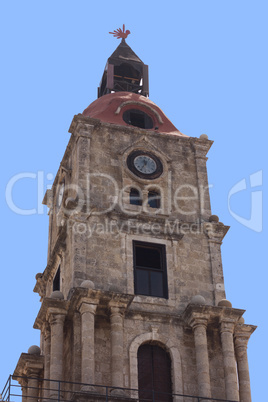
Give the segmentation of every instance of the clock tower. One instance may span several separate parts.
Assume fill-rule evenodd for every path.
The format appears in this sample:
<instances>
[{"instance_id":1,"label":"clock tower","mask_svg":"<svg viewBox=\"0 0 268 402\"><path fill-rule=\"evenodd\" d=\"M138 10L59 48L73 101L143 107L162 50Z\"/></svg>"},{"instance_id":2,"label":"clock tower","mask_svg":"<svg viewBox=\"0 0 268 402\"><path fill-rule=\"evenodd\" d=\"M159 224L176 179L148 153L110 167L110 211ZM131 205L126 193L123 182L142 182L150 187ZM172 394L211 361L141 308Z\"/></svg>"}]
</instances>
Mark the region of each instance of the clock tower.
<instances>
[{"instance_id":1,"label":"clock tower","mask_svg":"<svg viewBox=\"0 0 268 402\"><path fill-rule=\"evenodd\" d=\"M213 142L204 133L198 138L190 137L180 132L157 105L149 99L148 68L125 42L128 31L120 33L122 41L108 60L98 91L98 98L81 113L74 117L69 130L71 135L52 188L46 192L44 202L49 208L49 230L48 261L43 273L37 274L34 291L40 294L41 307L34 324L41 333L40 347L34 346L21 355L13 376L21 384L24 401L34 402L41 398L52 400L142 400L198 402L202 399L251 402L247 350L247 342L255 327L244 323L243 310L232 305L225 297L220 245L229 228L211 213L206 164L207 154Z\"/></svg>"}]
</instances>

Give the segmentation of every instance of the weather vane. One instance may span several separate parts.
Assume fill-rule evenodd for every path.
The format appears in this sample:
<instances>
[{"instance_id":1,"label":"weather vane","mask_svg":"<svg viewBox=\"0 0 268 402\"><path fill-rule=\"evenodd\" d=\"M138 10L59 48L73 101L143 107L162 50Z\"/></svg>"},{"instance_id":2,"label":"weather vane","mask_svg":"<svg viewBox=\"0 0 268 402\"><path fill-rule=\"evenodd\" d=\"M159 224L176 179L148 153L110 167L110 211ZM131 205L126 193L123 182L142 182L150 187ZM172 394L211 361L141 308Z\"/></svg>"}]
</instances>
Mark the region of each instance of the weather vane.
<instances>
[{"instance_id":1,"label":"weather vane","mask_svg":"<svg viewBox=\"0 0 268 402\"><path fill-rule=\"evenodd\" d=\"M130 31L128 30L125 31L125 24L123 24L123 30L120 28L117 29L112 32L109 32L109 34L111 34L118 39L123 38L121 39L126 39L127 37L130 33Z\"/></svg>"}]
</instances>

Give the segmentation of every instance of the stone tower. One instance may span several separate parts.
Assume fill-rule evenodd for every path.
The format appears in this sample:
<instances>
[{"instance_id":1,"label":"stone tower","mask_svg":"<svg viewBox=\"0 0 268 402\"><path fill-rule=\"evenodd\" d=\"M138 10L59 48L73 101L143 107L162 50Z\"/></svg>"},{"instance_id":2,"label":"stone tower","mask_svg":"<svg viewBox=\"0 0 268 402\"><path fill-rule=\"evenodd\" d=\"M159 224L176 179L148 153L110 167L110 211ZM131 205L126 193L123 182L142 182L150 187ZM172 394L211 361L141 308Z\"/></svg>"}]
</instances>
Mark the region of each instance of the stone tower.
<instances>
[{"instance_id":1,"label":"stone tower","mask_svg":"<svg viewBox=\"0 0 268 402\"><path fill-rule=\"evenodd\" d=\"M70 129L71 136L51 190L47 191L43 202L49 207L49 237L47 265L43 273L37 274L35 290L41 296L41 307L34 324L41 332L40 348L33 345L27 353L22 353L14 373L21 385L24 401L50 400L111 400L116 399L197 402L202 397L207 400L251 401L247 353L247 341L256 327L244 324L243 310L235 308L225 298L220 245L229 228L211 213L206 164L206 155L212 144L205 134L196 139L182 134L170 121L158 106L148 99L148 68L123 40L108 60L98 91L98 98L81 114L74 116Z\"/></svg>"}]
</instances>

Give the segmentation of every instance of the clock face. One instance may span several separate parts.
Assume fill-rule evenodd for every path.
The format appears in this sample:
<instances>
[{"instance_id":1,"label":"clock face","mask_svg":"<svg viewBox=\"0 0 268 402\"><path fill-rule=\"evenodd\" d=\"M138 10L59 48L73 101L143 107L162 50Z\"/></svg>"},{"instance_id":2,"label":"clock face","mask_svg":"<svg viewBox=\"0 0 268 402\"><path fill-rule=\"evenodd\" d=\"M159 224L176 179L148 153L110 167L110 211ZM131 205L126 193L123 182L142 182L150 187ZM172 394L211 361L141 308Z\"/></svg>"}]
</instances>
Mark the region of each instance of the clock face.
<instances>
[{"instance_id":1,"label":"clock face","mask_svg":"<svg viewBox=\"0 0 268 402\"><path fill-rule=\"evenodd\" d=\"M158 177L162 174L163 170L163 166L160 160L157 156L152 153L140 150L136 150L129 155L127 159L127 165L130 170L137 176L141 178L150 180L154 179Z\"/></svg>"},{"instance_id":2,"label":"clock face","mask_svg":"<svg viewBox=\"0 0 268 402\"><path fill-rule=\"evenodd\" d=\"M140 172L146 174L150 174L155 172L157 168L156 162L150 157L146 155L140 155L136 157L133 162L136 169Z\"/></svg>"}]
</instances>

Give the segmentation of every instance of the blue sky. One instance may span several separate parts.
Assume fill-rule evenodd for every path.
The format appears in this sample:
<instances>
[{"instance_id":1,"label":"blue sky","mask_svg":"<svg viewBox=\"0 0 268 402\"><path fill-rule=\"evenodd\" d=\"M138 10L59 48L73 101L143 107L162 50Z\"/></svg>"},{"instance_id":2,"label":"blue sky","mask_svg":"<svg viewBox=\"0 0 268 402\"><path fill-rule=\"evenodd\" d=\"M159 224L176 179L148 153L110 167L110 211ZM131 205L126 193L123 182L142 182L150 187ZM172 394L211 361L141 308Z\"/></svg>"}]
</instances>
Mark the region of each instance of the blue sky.
<instances>
[{"instance_id":1,"label":"blue sky","mask_svg":"<svg viewBox=\"0 0 268 402\"><path fill-rule=\"evenodd\" d=\"M2 386L9 374L13 372L21 352L26 352L31 344L39 344L39 332L31 327L40 307L39 296L33 292L36 272L42 272L46 265L48 218L40 203L41 196L53 181L69 138L68 129L74 114L80 113L96 98L97 88L107 59L120 42L107 33L125 24L131 32L127 42L145 63L149 65L150 97L161 108L180 131L195 138L204 133L215 142L208 155L208 172L211 189L212 212L219 216L220 220L231 227L223 242L222 255L227 297L235 307L245 309L245 323L259 325L250 341L248 350L253 401L262 400L265 392L267 365L267 334L268 328L264 300L267 292L266 247L267 218L265 206L267 158L266 153L267 115L267 14L267 1L214 0L164 1L110 1L94 2L81 0L73 1L10 1L0 4L1 76L1 118L2 148L1 163L2 259L1 280L2 288L0 296L1 314L0 377ZM39 213L28 215L16 214L7 204L5 197L6 187L14 175L27 172L29 177L19 181L13 186L12 198L15 205L24 210L39 209ZM238 182L243 189L239 192L236 186L228 206L228 196Z\"/></svg>"}]
</instances>

